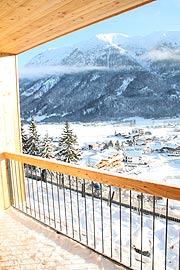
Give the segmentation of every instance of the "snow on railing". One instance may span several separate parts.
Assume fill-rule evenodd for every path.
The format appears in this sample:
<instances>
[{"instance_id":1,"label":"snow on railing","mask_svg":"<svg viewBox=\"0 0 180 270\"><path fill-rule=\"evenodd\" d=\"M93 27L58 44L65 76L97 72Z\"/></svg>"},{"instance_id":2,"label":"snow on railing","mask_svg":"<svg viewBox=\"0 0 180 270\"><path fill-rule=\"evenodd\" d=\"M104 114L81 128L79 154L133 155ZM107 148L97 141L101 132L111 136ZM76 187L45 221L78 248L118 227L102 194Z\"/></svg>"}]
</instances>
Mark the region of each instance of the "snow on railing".
<instances>
[{"instance_id":1,"label":"snow on railing","mask_svg":"<svg viewBox=\"0 0 180 270\"><path fill-rule=\"evenodd\" d=\"M149 183L137 180L123 178L116 174L106 173L98 170L88 169L69 164L62 163L35 157L19 154L3 153L8 162L9 180L10 184L12 205L16 208L22 211L56 230L57 232L62 233L100 253L105 255L119 263L133 269L168 269L179 270L180 253L179 248L180 220L180 189L176 187L172 187ZM24 178L21 184L18 182L20 177ZM25 192L24 200L22 195Z\"/></svg>"}]
</instances>

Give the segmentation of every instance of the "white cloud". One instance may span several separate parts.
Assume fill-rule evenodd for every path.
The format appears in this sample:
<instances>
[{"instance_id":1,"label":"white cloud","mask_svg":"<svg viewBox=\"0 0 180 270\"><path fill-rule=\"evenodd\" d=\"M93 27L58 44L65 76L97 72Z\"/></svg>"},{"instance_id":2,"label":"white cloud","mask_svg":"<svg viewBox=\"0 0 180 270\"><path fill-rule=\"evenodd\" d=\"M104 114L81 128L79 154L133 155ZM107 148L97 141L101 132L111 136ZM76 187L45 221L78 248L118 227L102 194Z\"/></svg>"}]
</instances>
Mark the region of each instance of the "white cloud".
<instances>
[{"instance_id":1,"label":"white cloud","mask_svg":"<svg viewBox=\"0 0 180 270\"><path fill-rule=\"evenodd\" d=\"M180 49L173 50L169 49L166 49L162 50L152 50L148 52L145 56L145 58L157 61L166 60L173 60L180 61Z\"/></svg>"},{"instance_id":2,"label":"white cloud","mask_svg":"<svg viewBox=\"0 0 180 270\"><path fill-rule=\"evenodd\" d=\"M82 72L94 70L105 70L108 68L101 66L97 67L93 66L86 66L82 67L74 66L42 66L40 67L26 67L22 68L19 72L19 77L22 78L32 78L43 77L49 75L53 75L68 74Z\"/></svg>"}]
</instances>

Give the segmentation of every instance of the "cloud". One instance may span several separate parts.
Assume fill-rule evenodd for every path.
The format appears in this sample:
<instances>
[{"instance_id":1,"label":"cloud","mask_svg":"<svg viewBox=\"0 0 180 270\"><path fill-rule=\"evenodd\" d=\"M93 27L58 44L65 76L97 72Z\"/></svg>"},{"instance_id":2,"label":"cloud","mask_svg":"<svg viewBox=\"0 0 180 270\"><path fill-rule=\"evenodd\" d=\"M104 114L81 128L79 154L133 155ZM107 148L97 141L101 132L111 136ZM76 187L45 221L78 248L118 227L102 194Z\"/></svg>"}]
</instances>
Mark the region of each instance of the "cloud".
<instances>
[{"instance_id":1,"label":"cloud","mask_svg":"<svg viewBox=\"0 0 180 270\"><path fill-rule=\"evenodd\" d=\"M166 49L162 50L152 50L147 53L144 58L149 59L156 61L169 60L180 61L180 50L178 49L174 50L170 49Z\"/></svg>"},{"instance_id":2,"label":"cloud","mask_svg":"<svg viewBox=\"0 0 180 270\"><path fill-rule=\"evenodd\" d=\"M94 70L106 70L109 68L102 66L81 66L83 67L77 66L66 66L62 65L64 66L50 66L32 67L26 67L22 68L19 72L19 77L22 78L33 78L42 77L50 75L56 75L67 74L83 72Z\"/></svg>"}]
</instances>

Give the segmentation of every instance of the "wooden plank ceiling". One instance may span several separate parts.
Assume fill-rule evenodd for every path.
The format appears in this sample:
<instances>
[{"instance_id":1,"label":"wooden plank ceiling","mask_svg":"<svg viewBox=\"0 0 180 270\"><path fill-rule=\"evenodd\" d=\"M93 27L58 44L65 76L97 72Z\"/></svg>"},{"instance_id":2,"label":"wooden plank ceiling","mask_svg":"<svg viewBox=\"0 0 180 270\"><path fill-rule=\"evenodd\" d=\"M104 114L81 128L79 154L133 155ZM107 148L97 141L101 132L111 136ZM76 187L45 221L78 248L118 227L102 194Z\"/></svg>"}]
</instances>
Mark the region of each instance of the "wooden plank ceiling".
<instances>
[{"instance_id":1,"label":"wooden plank ceiling","mask_svg":"<svg viewBox=\"0 0 180 270\"><path fill-rule=\"evenodd\" d=\"M25 51L51 40L105 19L119 14L148 3L155 0L1 0L0 5L0 54L18 54Z\"/></svg>"}]
</instances>

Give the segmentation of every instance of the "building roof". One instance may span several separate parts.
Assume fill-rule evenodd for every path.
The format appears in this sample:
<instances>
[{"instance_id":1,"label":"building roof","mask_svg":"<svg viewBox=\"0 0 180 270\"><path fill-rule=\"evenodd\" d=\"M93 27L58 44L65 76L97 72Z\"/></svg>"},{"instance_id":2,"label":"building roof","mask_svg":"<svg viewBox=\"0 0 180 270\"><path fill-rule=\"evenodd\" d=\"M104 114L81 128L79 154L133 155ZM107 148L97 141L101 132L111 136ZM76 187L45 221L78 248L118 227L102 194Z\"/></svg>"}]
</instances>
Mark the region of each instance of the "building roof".
<instances>
[{"instance_id":1,"label":"building roof","mask_svg":"<svg viewBox=\"0 0 180 270\"><path fill-rule=\"evenodd\" d=\"M141 157L142 156L142 152L141 151L133 150L135 151L131 150L133 151L127 151L125 152L125 156L132 157Z\"/></svg>"},{"instance_id":2,"label":"building roof","mask_svg":"<svg viewBox=\"0 0 180 270\"><path fill-rule=\"evenodd\" d=\"M39 45L57 38L92 24L119 14L140 6L156 0L87 0L71 0L73 1L65 0L20 0L16 1L8 0L1 0L0 11L0 55L10 55L8 54L16 55Z\"/></svg>"}]
</instances>

